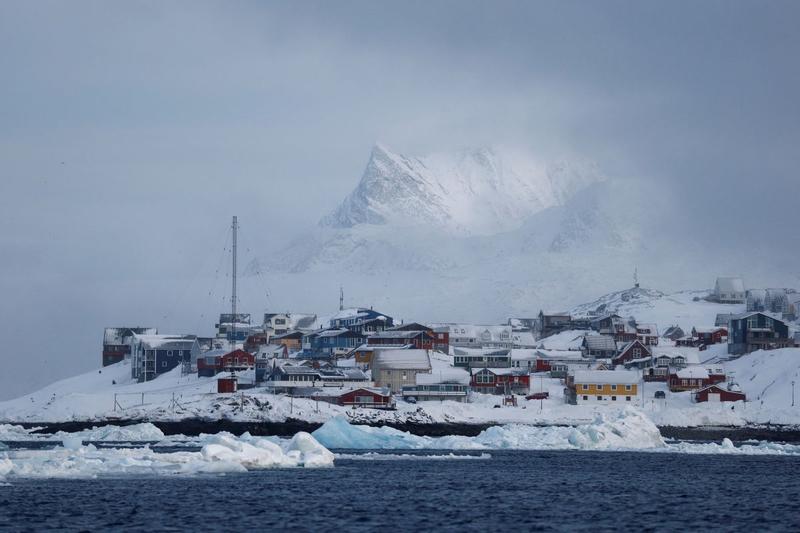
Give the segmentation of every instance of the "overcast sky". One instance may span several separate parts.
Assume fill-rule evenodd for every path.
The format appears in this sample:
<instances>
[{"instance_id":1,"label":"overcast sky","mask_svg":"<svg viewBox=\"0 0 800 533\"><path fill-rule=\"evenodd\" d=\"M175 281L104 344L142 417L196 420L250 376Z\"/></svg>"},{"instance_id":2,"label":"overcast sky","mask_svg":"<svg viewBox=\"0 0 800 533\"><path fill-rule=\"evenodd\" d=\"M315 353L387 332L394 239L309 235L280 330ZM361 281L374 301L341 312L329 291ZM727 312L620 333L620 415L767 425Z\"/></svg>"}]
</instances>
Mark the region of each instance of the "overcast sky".
<instances>
[{"instance_id":1,"label":"overcast sky","mask_svg":"<svg viewBox=\"0 0 800 533\"><path fill-rule=\"evenodd\" d=\"M0 398L17 395L56 378L91 368L99 362L103 325L156 322L188 327L199 318L180 309L184 279L217 260L231 214L239 214L252 247L267 248L321 218L355 185L376 140L399 151L418 154L484 144L515 144L547 157L577 154L597 161L608 176L656 180L686 191L685 209L720 231L797 242L800 153L800 39L798 2L546 2L73 2L5 1L0 4L0 312L2 338Z\"/></svg>"}]
</instances>

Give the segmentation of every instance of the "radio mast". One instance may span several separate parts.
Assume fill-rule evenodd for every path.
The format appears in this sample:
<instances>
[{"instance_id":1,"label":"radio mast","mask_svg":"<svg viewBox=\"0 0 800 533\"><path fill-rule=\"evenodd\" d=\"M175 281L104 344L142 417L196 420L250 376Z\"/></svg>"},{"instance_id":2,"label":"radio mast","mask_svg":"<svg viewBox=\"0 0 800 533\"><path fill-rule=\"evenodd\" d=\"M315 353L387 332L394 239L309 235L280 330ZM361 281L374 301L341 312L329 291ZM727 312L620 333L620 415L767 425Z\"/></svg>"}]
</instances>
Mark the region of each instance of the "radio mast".
<instances>
[{"instance_id":1,"label":"radio mast","mask_svg":"<svg viewBox=\"0 0 800 533\"><path fill-rule=\"evenodd\" d=\"M235 349L236 341L237 306L237 242L238 220L238 216L233 216L232 221L232 287L231 300L232 326L231 330L233 346Z\"/></svg>"}]
</instances>

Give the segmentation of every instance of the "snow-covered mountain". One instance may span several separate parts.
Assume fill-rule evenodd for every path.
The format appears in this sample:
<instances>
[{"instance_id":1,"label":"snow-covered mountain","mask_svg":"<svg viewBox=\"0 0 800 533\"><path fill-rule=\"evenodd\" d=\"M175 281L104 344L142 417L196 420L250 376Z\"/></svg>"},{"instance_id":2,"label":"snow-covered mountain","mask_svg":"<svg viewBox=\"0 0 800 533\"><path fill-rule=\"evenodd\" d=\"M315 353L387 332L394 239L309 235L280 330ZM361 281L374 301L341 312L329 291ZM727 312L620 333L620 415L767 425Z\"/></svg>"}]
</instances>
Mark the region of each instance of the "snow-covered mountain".
<instances>
[{"instance_id":1,"label":"snow-covered mountain","mask_svg":"<svg viewBox=\"0 0 800 533\"><path fill-rule=\"evenodd\" d=\"M532 316L541 308L566 309L606 293L633 285L633 272L637 267L643 283L672 292L688 286L710 286L719 272L741 272L753 283L778 286L792 280L774 276L774 265L755 261L743 269L740 250L719 243L720 228L695 223L693 214L682 211L680 197L665 184L644 180L607 179L591 162L546 162L527 154L501 149L481 149L419 157L400 155L378 145L374 148L358 185L333 211L290 244L250 263L245 273L258 273L270 281L271 301L280 308L313 309L337 300L339 286L343 285L350 305L374 305L400 316L429 321L500 321L510 316Z\"/></svg>"},{"instance_id":2,"label":"snow-covered mountain","mask_svg":"<svg viewBox=\"0 0 800 533\"><path fill-rule=\"evenodd\" d=\"M363 224L405 226L422 225L460 236L491 235L517 228L530 216L547 208L564 205L577 192L604 179L595 165L584 163L559 162L547 163L520 152L488 148L430 155L426 157L410 157L394 153L378 144L373 150L359 185L333 212L319 221L322 227L351 228Z\"/></svg>"}]
</instances>

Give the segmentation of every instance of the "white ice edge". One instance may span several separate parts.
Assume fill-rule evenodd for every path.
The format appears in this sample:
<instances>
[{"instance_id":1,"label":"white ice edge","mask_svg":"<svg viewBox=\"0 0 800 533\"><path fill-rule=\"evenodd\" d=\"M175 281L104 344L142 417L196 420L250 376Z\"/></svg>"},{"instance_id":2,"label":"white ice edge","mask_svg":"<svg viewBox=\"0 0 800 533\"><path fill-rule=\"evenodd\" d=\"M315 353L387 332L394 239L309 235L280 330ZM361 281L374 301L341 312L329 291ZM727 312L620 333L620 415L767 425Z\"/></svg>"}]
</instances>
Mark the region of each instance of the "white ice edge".
<instances>
[{"instance_id":1,"label":"white ice edge","mask_svg":"<svg viewBox=\"0 0 800 533\"><path fill-rule=\"evenodd\" d=\"M156 453L148 446L137 448L97 448L93 445L82 446L79 437L64 438L63 447L47 450L20 450L3 453L0 457L0 481L16 478L88 478L101 476L239 473L259 469L297 467L324 467L333 466L334 454L318 443L309 433L299 432L291 439L277 443L270 439L247 436L238 437L228 434L209 436L199 452L186 451L167 453Z\"/></svg>"},{"instance_id":2,"label":"white ice edge","mask_svg":"<svg viewBox=\"0 0 800 533\"><path fill-rule=\"evenodd\" d=\"M342 459L355 460L377 460L375 461L390 460L484 460L492 458L491 454L485 452L478 455L456 454L452 453L442 454L399 454L387 453L368 452L364 453L335 453L336 460Z\"/></svg>"}]
</instances>

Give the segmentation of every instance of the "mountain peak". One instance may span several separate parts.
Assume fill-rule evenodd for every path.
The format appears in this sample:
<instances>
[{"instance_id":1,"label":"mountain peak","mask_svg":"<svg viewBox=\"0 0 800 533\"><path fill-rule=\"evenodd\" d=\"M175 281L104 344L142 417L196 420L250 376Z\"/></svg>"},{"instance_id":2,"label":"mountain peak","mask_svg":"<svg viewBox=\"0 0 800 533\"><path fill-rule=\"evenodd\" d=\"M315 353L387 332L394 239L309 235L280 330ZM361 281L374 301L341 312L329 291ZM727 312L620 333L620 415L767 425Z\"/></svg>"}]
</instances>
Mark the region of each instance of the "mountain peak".
<instances>
[{"instance_id":1,"label":"mountain peak","mask_svg":"<svg viewBox=\"0 0 800 533\"><path fill-rule=\"evenodd\" d=\"M390 224L400 226L422 226L458 235L490 235L518 228L530 216L546 208L561 205L573 195L593 183L602 180L596 170L561 162L551 170L549 166L527 154L511 153L491 147L477 147L453 153L442 153L421 157L412 157L393 152L383 144L375 143L365 170L358 185L334 211L319 222L321 226L348 228L363 224Z\"/></svg>"}]
</instances>

